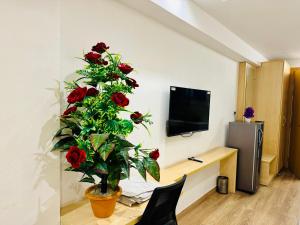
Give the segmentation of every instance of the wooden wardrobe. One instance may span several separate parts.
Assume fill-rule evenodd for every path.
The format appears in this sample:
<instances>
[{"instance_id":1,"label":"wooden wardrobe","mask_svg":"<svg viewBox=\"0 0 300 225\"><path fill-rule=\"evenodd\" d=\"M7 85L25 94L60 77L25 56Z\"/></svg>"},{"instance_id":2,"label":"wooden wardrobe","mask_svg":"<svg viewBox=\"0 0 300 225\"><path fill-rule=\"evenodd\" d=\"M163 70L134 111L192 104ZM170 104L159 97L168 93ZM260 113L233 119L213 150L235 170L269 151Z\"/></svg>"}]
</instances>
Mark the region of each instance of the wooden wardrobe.
<instances>
[{"instance_id":1,"label":"wooden wardrobe","mask_svg":"<svg viewBox=\"0 0 300 225\"><path fill-rule=\"evenodd\" d=\"M291 97L289 91L290 67L284 60L276 60L272 61L264 62L258 67L253 67L244 63L240 65L237 112L237 119L241 121L244 108L252 105L255 111L254 121L264 121L264 131L263 152L261 166L261 184L268 185L273 178L283 167L285 163L285 155L287 154L289 147L290 114L288 105ZM240 72L245 64L245 72ZM240 100L240 96L244 96L244 102Z\"/></svg>"},{"instance_id":2,"label":"wooden wardrobe","mask_svg":"<svg viewBox=\"0 0 300 225\"><path fill-rule=\"evenodd\" d=\"M300 68L293 68L291 71L291 79L295 82L292 82L292 92L294 97L293 98L293 111L292 122L291 141L290 154L288 158L289 158L289 168L296 176L296 177L300 178L300 125Z\"/></svg>"}]
</instances>

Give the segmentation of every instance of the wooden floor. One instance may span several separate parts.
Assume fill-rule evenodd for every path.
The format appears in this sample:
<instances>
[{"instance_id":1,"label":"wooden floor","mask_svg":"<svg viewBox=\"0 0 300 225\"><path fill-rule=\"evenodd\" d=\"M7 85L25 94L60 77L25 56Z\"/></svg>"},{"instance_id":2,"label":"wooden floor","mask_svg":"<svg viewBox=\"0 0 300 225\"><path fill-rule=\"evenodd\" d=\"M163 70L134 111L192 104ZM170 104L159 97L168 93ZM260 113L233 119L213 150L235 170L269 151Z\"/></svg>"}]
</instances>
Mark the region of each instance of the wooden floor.
<instances>
[{"instance_id":1,"label":"wooden floor","mask_svg":"<svg viewBox=\"0 0 300 225\"><path fill-rule=\"evenodd\" d=\"M236 194L222 195L215 193L209 196L206 200L187 212L179 216L178 221L178 225L300 225L300 181L288 172L283 172L277 177L276 177L269 187L261 186L257 193L254 195L238 192Z\"/></svg>"}]
</instances>

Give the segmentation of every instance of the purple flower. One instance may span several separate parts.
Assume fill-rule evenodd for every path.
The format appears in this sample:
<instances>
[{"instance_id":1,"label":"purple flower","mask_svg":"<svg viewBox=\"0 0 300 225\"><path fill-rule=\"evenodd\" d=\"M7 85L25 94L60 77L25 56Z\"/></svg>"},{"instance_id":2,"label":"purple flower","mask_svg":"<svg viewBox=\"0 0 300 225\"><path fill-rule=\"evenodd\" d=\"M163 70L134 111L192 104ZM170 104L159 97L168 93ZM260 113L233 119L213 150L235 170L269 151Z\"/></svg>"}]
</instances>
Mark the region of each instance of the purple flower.
<instances>
[{"instance_id":1,"label":"purple flower","mask_svg":"<svg viewBox=\"0 0 300 225\"><path fill-rule=\"evenodd\" d=\"M254 116L254 109L251 107L247 107L245 110L244 115L242 115L246 118L253 118Z\"/></svg>"}]
</instances>

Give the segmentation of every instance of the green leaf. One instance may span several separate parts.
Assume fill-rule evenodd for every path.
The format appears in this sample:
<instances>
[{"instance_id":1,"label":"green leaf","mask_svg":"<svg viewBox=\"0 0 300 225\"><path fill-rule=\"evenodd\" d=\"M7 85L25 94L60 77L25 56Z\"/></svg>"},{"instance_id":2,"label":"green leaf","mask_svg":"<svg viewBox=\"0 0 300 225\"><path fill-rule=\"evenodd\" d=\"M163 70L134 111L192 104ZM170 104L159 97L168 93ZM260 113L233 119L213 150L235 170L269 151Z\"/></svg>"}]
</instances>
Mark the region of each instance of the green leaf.
<instances>
[{"instance_id":1,"label":"green leaf","mask_svg":"<svg viewBox=\"0 0 300 225\"><path fill-rule=\"evenodd\" d=\"M95 133L96 129L96 122L94 118L90 116L89 115L88 119L86 118L81 120L81 125L82 129L81 132L84 136L85 135L92 133Z\"/></svg>"},{"instance_id":2,"label":"green leaf","mask_svg":"<svg viewBox=\"0 0 300 225\"><path fill-rule=\"evenodd\" d=\"M157 181L161 180L160 179L160 169L158 164L157 161L152 159L148 157L145 157L143 161L144 167L149 174Z\"/></svg>"},{"instance_id":3,"label":"green leaf","mask_svg":"<svg viewBox=\"0 0 300 225\"><path fill-rule=\"evenodd\" d=\"M123 132L124 133L131 133L133 131L133 127L134 127L131 121L127 120L122 120L119 122L119 126L122 128L120 128Z\"/></svg>"},{"instance_id":4,"label":"green leaf","mask_svg":"<svg viewBox=\"0 0 300 225\"><path fill-rule=\"evenodd\" d=\"M78 87L77 86L75 83L76 82L70 82L64 81L65 85L65 89L68 90L72 90Z\"/></svg>"},{"instance_id":5,"label":"green leaf","mask_svg":"<svg viewBox=\"0 0 300 225\"><path fill-rule=\"evenodd\" d=\"M79 169L80 168L76 169L72 167L69 167L65 169L65 171L69 171L78 172L83 172Z\"/></svg>"},{"instance_id":6,"label":"green leaf","mask_svg":"<svg viewBox=\"0 0 300 225\"><path fill-rule=\"evenodd\" d=\"M69 167L64 170L66 171L73 171L73 168L71 167Z\"/></svg>"},{"instance_id":7,"label":"green leaf","mask_svg":"<svg viewBox=\"0 0 300 225\"><path fill-rule=\"evenodd\" d=\"M66 127L63 127L61 128L57 131L53 137L53 141L55 138L68 137L72 136L72 130L70 128ZM69 132L66 132L67 131Z\"/></svg>"},{"instance_id":8,"label":"green leaf","mask_svg":"<svg viewBox=\"0 0 300 225\"><path fill-rule=\"evenodd\" d=\"M58 141L53 147L51 151L59 150L59 149L63 150L67 150L72 146L77 144L75 139L72 137L67 137L65 138L64 138Z\"/></svg>"},{"instance_id":9,"label":"green leaf","mask_svg":"<svg viewBox=\"0 0 300 225\"><path fill-rule=\"evenodd\" d=\"M108 176L108 182L112 188L114 190L115 190L119 183L120 179L120 172L122 172L118 169L114 169L116 170L111 171Z\"/></svg>"},{"instance_id":10,"label":"green leaf","mask_svg":"<svg viewBox=\"0 0 300 225\"><path fill-rule=\"evenodd\" d=\"M62 131L66 128L68 127L63 127L59 129L54 136L55 137L53 138L58 137L62 135Z\"/></svg>"},{"instance_id":11,"label":"green leaf","mask_svg":"<svg viewBox=\"0 0 300 225\"><path fill-rule=\"evenodd\" d=\"M115 146L115 144L111 143L105 143L105 144L101 146L98 150L99 153L103 160L106 161L106 160L110 154L113 150Z\"/></svg>"},{"instance_id":12,"label":"green leaf","mask_svg":"<svg viewBox=\"0 0 300 225\"><path fill-rule=\"evenodd\" d=\"M146 170L143 164L143 162L137 159L133 160L134 163L136 168L142 177L146 180Z\"/></svg>"},{"instance_id":13,"label":"green leaf","mask_svg":"<svg viewBox=\"0 0 300 225\"><path fill-rule=\"evenodd\" d=\"M103 174L108 174L108 171L107 164L103 162L104 163L97 163L95 167L98 173Z\"/></svg>"},{"instance_id":14,"label":"green leaf","mask_svg":"<svg viewBox=\"0 0 300 225\"><path fill-rule=\"evenodd\" d=\"M71 129L73 134L79 134L81 130L79 125L73 121L69 119L69 120L65 118L62 118L59 120L67 126L64 128L69 128Z\"/></svg>"},{"instance_id":15,"label":"green leaf","mask_svg":"<svg viewBox=\"0 0 300 225\"><path fill-rule=\"evenodd\" d=\"M130 175L130 169L128 164L126 163L121 163L121 175L122 175L121 179L127 179Z\"/></svg>"},{"instance_id":16,"label":"green leaf","mask_svg":"<svg viewBox=\"0 0 300 225\"><path fill-rule=\"evenodd\" d=\"M63 123L69 128L73 129L74 128L78 128L78 124L77 124L73 121L63 118L60 119L62 123Z\"/></svg>"},{"instance_id":17,"label":"green leaf","mask_svg":"<svg viewBox=\"0 0 300 225\"><path fill-rule=\"evenodd\" d=\"M115 120L108 120L106 123L107 129L111 132L113 133L119 130L119 125L117 121Z\"/></svg>"},{"instance_id":18,"label":"green leaf","mask_svg":"<svg viewBox=\"0 0 300 225\"><path fill-rule=\"evenodd\" d=\"M96 152L100 146L106 141L109 136L110 135L106 133L104 134L91 134L90 136L90 140L93 147Z\"/></svg>"},{"instance_id":19,"label":"green leaf","mask_svg":"<svg viewBox=\"0 0 300 225\"><path fill-rule=\"evenodd\" d=\"M124 139L121 139L120 137L119 141L119 145L120 143L121 147L126 148L130 148L135 146L135 145Z\"/></svg>"},{"instance_id":20,"label":"green leaf","mask_svg":"<svg viewBox=\"0 0 300 225\"><path fill-rule=\"evenodd\" d=\"M94 158L95 153L92 151L86 151L86 162L89 162L93 163L94 161L93 156Z\"/></svg>"},{"instance_id":21,"label":"green leaf","mask_svg":"<svg viewBox=\"0 0 300 225\"><path fill-rule=\"evenodd\" d=\"M93 177L85 177L81 179L80 182L94 183L95 183L95 181Z\"/></svg>"},{"instance_id":22,"label":"green leaf","mask_svg":"<svg viewBox=\"0 0 300 225\"><path fill-rule=\"evenodd\" d=\"M134 149L135 150L137 151L138 150L143 146L140 144L139 144L135 146Z\"/></svg>"},{"instance_id":23,"label":"green leaf","mask_svg":"<svg viewBox=\"0 0 300 225\"><path fill-rule=\"evenodd\" d=\"M129 155L128 150L128 148L122 148L124 149L119 149L121 150L117 153L117 157L118 155L120 159L123 160L128 164Z\"/></svg>"}]
</instances>

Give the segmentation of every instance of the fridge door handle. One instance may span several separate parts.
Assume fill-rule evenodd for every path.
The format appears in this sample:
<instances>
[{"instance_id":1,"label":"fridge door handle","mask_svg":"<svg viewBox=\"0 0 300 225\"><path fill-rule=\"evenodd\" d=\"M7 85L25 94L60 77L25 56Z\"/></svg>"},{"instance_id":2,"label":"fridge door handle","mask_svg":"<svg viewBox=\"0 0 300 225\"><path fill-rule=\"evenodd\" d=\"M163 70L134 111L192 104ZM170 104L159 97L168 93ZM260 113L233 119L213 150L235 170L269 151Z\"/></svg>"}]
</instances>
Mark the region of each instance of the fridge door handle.
<instances>
[{"instance_id":1,"label":"fridge door handle","mask_svg":"<svg viewBox=\"0 0 300 225\"><path fill-rule=\"evenodd\" d=\"M262 146L263 142L262 144L263 140L263 131L260 129L258 129L258 141L257 152L258 150L257 156L260 161L262 152L260 150Z\"/></svg>"}]
</instances>

